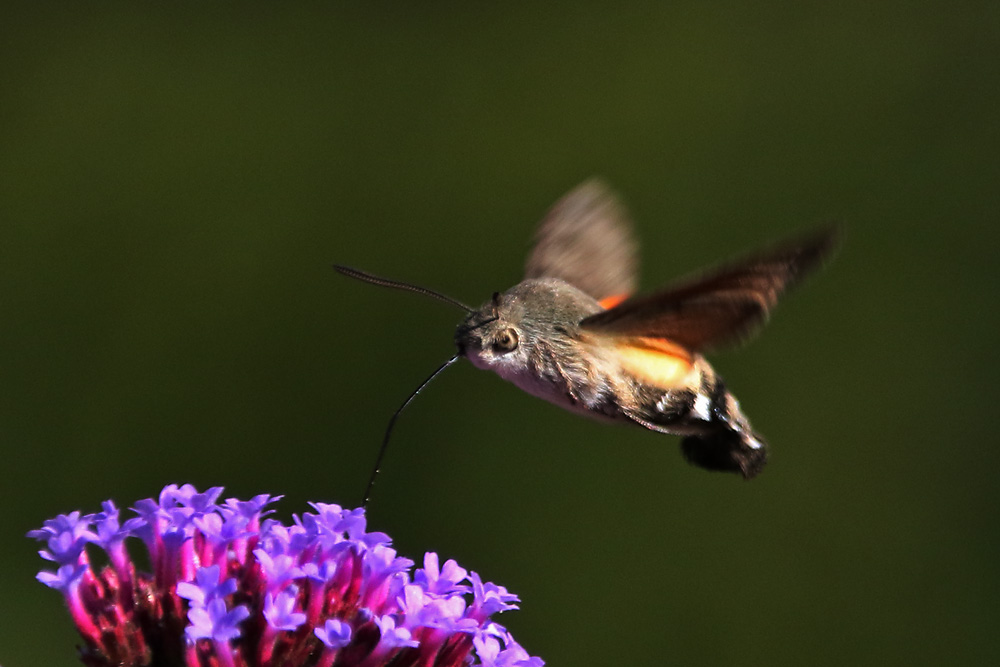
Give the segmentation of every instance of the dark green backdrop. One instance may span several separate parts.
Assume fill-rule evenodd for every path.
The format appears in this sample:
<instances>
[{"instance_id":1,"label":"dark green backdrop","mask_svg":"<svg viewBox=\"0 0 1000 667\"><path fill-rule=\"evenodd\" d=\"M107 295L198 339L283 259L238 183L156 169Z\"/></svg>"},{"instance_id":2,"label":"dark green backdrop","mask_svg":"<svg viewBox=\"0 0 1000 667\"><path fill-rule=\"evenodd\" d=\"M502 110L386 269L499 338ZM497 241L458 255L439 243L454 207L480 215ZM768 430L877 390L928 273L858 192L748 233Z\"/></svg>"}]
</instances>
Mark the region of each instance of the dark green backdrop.
<instances>
[{"instance_id":1,"label":"dark green backdrop","mask_svg":"<svg viewBox=\"0 0 1000 667\"><path fill-rule=\"evenodd\" d=\"M996 377L1000 11L996 2L684 3L558 3L539 10L490 10L466 5L232 6L5 7L0 18L0 547L0 665L73 665L75 636L58 595L33 580L40 563L24 533L55 513L148 497L169 481L225 486L232 494L285 493L285 515L312 500L357 504L388 416L413 387L451 352L457 310L409 295L380 291L333 274L335 260L432 287L476 304L517 281L533 224L556 198L587 176L601 174L624 194L642 236L646 287L824 220L845 220L847 242L833 266L785 302L763 336L751 346L713 359L773 448L773 464L752 484L687 467L674 438L596 424L553 408L464 363L439 378L401 419L371 510L372 524L412 558L435 549L522 595L522 610L502 617L522 643L553 665L986 665L1000 656Z\"/></svg>"}]
</instances>

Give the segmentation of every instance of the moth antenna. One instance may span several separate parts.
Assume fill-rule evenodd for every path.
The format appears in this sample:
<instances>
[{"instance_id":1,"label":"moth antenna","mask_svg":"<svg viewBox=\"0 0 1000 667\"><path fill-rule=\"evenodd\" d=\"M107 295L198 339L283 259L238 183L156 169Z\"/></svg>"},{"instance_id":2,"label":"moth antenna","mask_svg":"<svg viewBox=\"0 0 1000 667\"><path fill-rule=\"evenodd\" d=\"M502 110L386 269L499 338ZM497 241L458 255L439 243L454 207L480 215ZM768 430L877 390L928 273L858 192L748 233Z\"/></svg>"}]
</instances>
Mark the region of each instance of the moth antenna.
<instances>
[{"instance_id":1,"label":"moth antenna","mask_svg":"<svg viewBox=\"0 0 1000 667\"><path fill-rule=\"evenodd\" d=\"M445 369L460 359L460 355L455 355L439 367L426 379L419 385L393 414L388 423L377 457L375 464L367 485L361 506L367 508L375 481L380 469L395 422L401 413L424 388Z\"/></svg>"},{"instance_id":2,"label":"moth antenna","mask_svg":"<svg viewBox=\"0 0 1000 667\"><path fill-rule=\"evenodd\" d=\"M466 331L472 331L482 327L498 320L500 316L492 316L477 324L465 330Z\"/></svg>"},{"instance_id":3,"label":"moth antenna","mask_svg":"<svg viewBox=\"0 0 1000 667\"><path fill-rule=\"evenodd\" d=\"M470 307L457 300L435 291L418 286L398 281L382 278L369 273L341 265L334 264L334 269L343 275L368 283L379 286L413 292L434 298L456 306L469 313L474 312Z\"/></svg>"}]
</instances>

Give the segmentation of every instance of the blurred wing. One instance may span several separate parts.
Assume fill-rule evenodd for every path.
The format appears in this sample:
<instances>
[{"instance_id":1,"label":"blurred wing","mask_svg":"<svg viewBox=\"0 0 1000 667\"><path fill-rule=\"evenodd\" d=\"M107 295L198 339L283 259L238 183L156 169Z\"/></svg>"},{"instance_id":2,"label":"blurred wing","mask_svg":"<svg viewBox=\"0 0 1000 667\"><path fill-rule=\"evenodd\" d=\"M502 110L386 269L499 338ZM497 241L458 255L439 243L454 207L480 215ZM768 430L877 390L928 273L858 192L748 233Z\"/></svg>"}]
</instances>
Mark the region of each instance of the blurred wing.
<instances>
[{"instance_id":1,"label":"blurred wing","mask_svg":"<svg viewBox=\"0 0 1000 667\"><path fill-rule=\"evenodd\" d=\"M634 240L631 223L624 208L613 193L600 181L593 179L585 182L559 200L540 223L536 231L535 244L526 262L526 278L558 277L600 300L604 300L606 306L618 304L634 291L638 266L637 245Z\"/></svg>"},{"instance_id":2,"label":"blurred wing","mask_svg":"<svg viewBox=\"0 0 1000 667\"><path fill-rule=\"evenodd\" d=\"M673 288L631 301L584 319L579 325L584 329L617 336L635 336L668 340L694 352L739 342L753 334L766 320L781 294L821 265L836 247L837 229L830 226L811 235L725 265L706 275L683 281Z\"/></svg>"}]
</instances>

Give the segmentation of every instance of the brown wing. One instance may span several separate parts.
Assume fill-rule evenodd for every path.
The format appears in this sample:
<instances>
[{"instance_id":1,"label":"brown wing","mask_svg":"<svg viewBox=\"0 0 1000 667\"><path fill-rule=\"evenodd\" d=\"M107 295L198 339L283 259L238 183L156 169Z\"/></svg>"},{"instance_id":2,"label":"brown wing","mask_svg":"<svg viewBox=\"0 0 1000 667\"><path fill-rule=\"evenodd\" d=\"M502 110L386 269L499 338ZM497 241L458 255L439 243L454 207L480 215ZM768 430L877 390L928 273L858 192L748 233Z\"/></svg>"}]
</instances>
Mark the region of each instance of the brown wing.
<instances>
[{"instance_id":1,"label":"brown wing","mask_svg":"<svg viewBox=\"0 0 1000 667\"><path fill-rule=\"evenodd\" d=\"M594 331L618 335L663 338L695 351L731 344L747 338L763 324L782 293L818 267L836 248L837 228L829 227L802 238L725 265L706 275L682 281L674 287L658 293L625 302L621 305L581 320L580 327Z\"/></svg>"},{"instance_id":2,"label":"brown wing","mask_svg":"<svg viewBox=\"0 0 1000 667\"><path fill-rule=\"evenodd\" d=\"M637 245L633 238L632 225L625 210L611 190L598 180L592 178L574 189L557 202L537 228L534 247L526 262L525 278L555 277L570 283L599 300L625 297L634 291L638 266Z\"/></svg>"}]
</instances>

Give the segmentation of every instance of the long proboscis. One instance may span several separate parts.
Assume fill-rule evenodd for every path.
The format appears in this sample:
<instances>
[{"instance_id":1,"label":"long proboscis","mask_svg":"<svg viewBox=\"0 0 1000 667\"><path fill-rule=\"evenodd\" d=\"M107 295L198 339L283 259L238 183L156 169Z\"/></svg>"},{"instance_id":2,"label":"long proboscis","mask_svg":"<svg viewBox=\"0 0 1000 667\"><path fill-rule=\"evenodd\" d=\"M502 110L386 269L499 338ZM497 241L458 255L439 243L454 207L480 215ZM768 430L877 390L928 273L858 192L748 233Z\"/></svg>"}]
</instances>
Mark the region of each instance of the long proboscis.
<instances>
[{"instance_id":1,"label":"long proboscis","mask_svg":"<svg viewBox=\"0 0 1000 667\"><path fill-rule=\"evenodd\" d=\"M402 282L384 278L346 266L334 264L334 268L343 275L378 286L413 292L434 298L453 305L471 313L473 309L459 301L443 294L430 289Z\"/></svg>"},{"instance_id":2,"label":"long proboscis","mask_svg":"<svg viewBox=\"0 0 1000 667\"><path fill-rule=\"evenodd\" d=\"M374 468L367 484L361 507L366 508L369 502L372 490L379 472L395 422L402 412L429 383L448 367L460 359L460 355L456 354L438 368L418 386L393 414L389 421L379 450Z\"/></svg>"}]
</instances>

